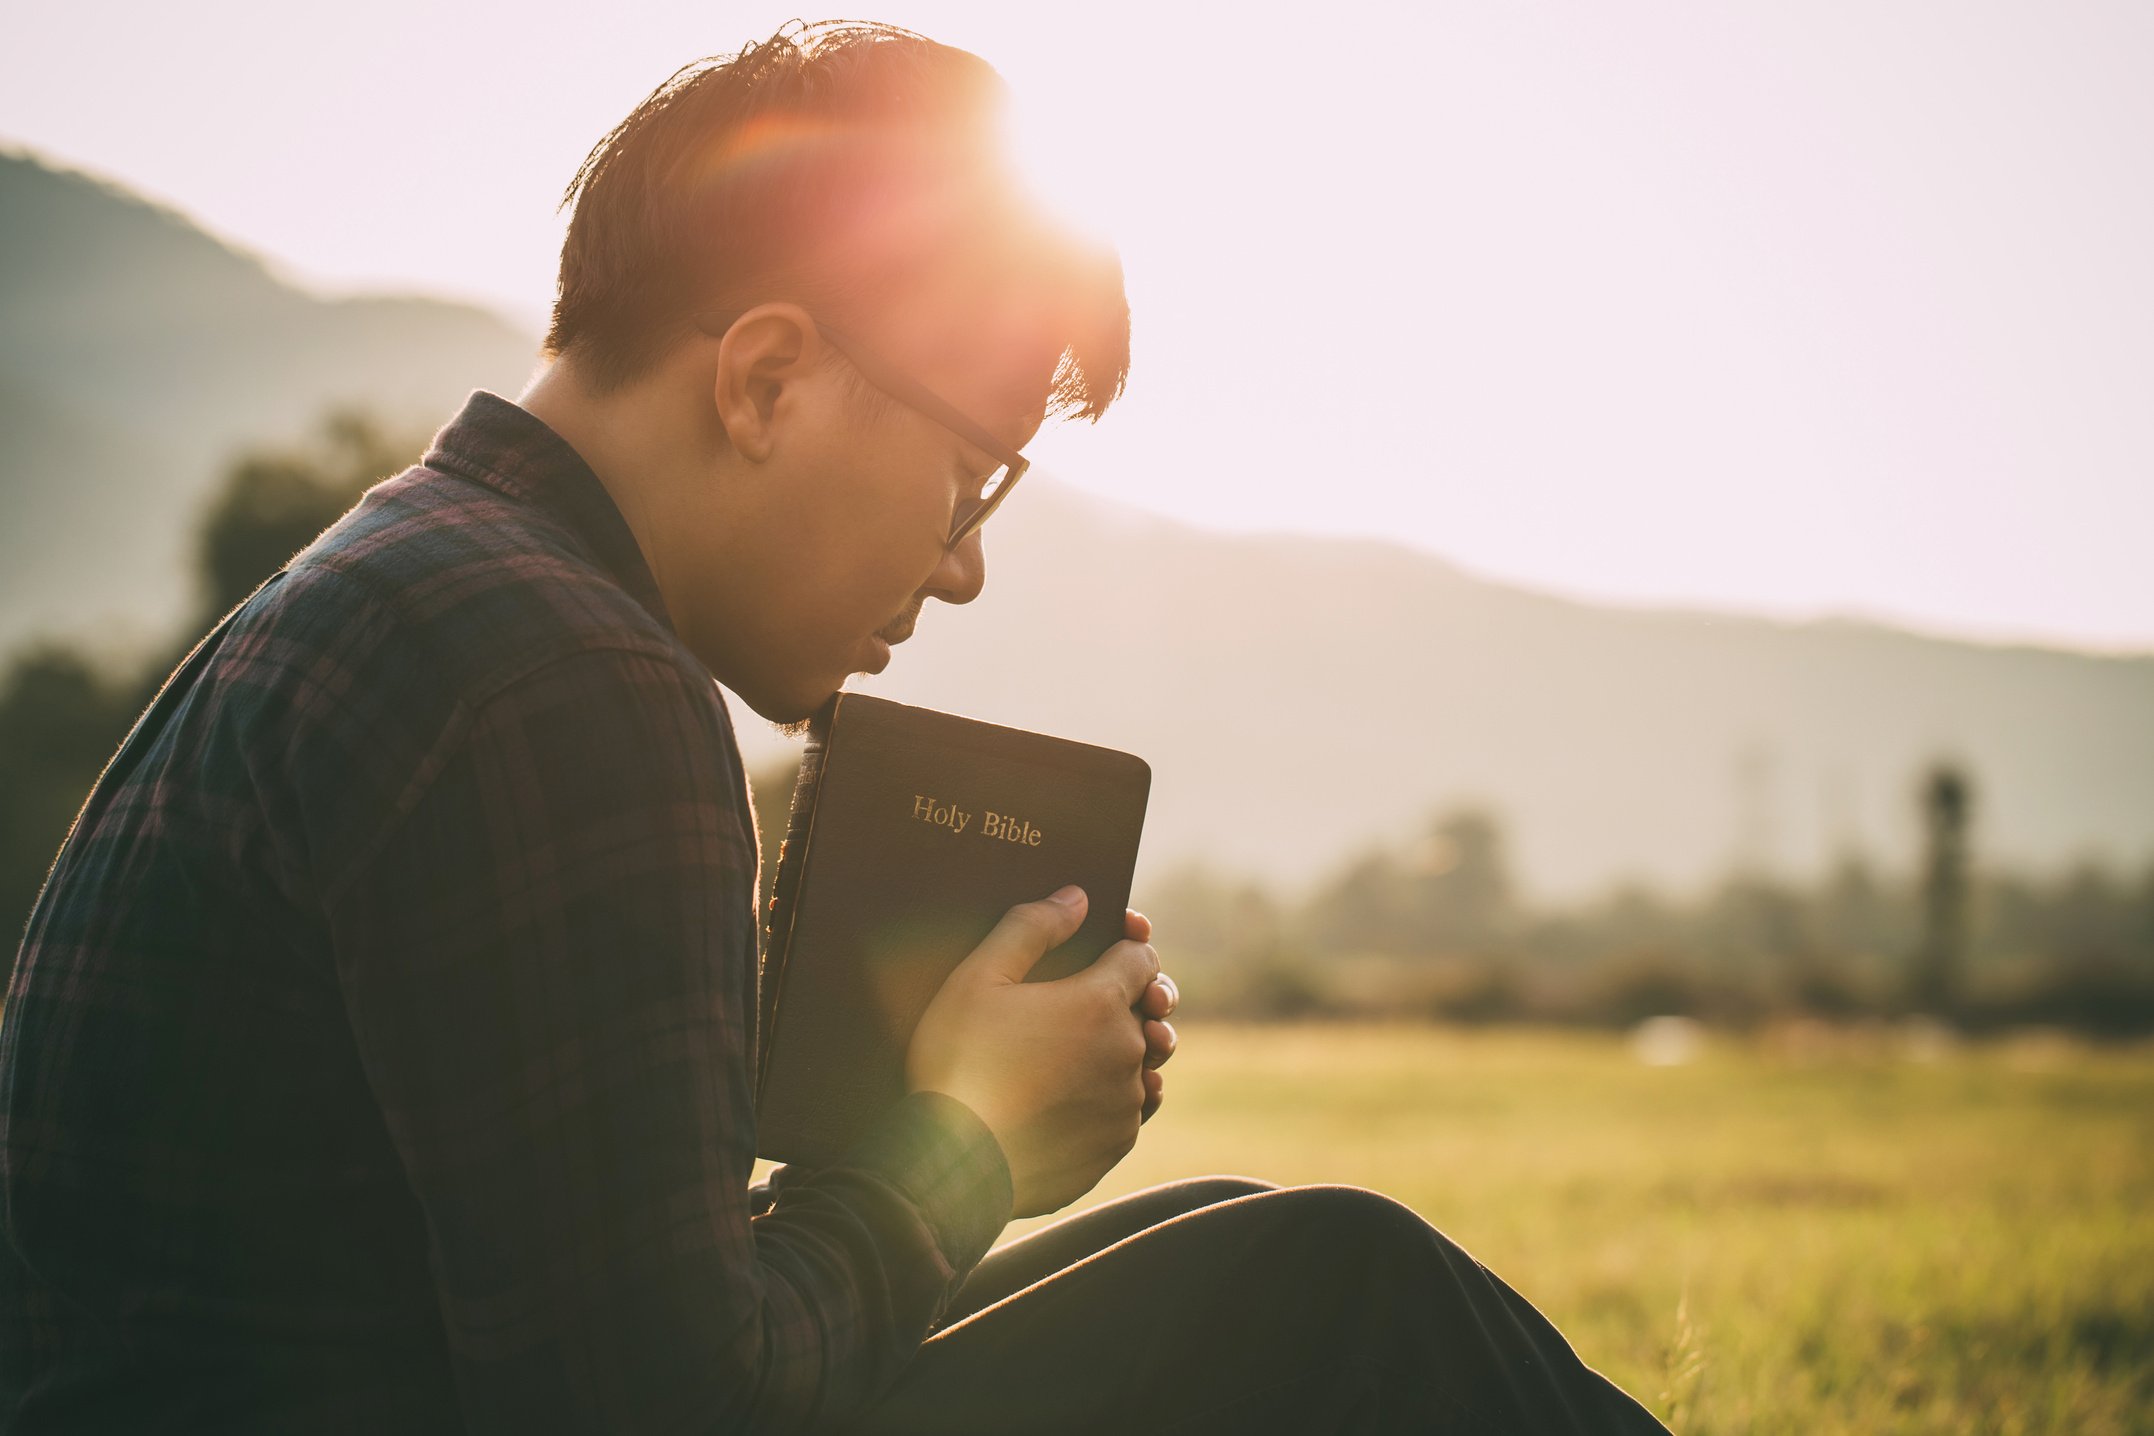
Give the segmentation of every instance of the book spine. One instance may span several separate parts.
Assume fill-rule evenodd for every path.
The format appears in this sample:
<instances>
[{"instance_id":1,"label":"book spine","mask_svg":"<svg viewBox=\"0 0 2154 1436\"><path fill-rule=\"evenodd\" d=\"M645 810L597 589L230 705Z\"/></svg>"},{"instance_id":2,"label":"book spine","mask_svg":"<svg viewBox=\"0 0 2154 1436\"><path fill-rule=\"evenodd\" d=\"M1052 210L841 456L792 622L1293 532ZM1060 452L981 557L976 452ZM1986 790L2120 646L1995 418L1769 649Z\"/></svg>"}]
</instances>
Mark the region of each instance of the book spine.
<instances>
[{"instance_id":1,"label":"book spine","mask_svg":"<svg viewBox=\"0 0 2154 1436\"><path fill-rule=\"evenodd\" d=\"M757 1086L759 1094L769 1066L775 1017L782 992L800 891L813 831L816 808L829 745L830 726L838 700L835 696L812 721L790 801L788 817L762 933L762 962L758 973L757 1052Z\"/></svg>"}]
</instances>

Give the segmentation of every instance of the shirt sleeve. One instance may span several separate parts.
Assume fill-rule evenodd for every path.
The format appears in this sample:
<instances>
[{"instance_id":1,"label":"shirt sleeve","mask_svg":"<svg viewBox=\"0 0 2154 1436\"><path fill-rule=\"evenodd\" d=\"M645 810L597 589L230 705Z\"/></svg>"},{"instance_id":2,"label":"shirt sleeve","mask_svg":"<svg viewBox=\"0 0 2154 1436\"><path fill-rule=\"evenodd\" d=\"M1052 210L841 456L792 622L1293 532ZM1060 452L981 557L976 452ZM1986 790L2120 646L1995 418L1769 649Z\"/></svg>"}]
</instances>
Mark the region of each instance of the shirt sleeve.
<instances>
[{"instance_id":1,"label":"shirt sleeve","mask_svg":"<svg viewBox=\"0 0 2154 1436\"><path fill-rule=\"evenodd\" d=\"M888 1388L1011 1212L1009 1171L993 1136L967 1107L940 1094L913 1094L840 1163L786 1176L768 1210L756 1215L747 1186L754 1157L755 860L737 749L714 686L653 655L606 650L555 660L472 711L385 839L327 897L338 976L368 1078L426 1220L439 1304L466 1418L473 1432L783 1430L844 1420Z\"/></svg>"}]
</instances>

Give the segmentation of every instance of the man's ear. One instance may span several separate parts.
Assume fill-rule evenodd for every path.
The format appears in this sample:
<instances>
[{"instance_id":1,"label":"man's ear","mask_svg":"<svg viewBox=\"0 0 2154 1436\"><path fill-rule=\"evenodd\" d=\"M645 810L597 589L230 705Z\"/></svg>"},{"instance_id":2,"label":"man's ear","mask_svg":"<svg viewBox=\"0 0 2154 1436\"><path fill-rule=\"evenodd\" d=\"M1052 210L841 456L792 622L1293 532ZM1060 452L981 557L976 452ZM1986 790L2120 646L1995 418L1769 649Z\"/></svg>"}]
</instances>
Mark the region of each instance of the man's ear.
<instances>
[{"instance_id":1,"label":"man's ear","mask_svg":"<svg viewBox=\"0 0 2154 1436\"><path fill-rule=\"evenodd\" d=\"M757 463L768 459L776 443L776 417L815 359L818 337L812 320L799 305L769 302L746 311L730 326L720 340L713 395L716 411L731 446L743 457Z\"/></svg>"}]
</instances>

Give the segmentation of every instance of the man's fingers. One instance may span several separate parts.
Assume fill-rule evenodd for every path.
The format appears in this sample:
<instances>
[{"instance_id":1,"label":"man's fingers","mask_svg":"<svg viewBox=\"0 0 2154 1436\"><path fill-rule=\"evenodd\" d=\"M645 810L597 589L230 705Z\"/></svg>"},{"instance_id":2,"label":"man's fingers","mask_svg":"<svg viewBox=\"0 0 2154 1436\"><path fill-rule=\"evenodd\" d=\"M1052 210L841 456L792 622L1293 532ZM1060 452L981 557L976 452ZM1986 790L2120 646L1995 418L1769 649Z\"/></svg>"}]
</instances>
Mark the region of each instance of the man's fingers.
<instances>
[{"instance_id":1,"label":"man's fingers","mask_svg":"<svg viewBox=\"0 0 2154 1436\"><path fill-rule=\"evenodd\" d=\"M1148 943L1126 940L1109 948L1088 970L1089 977L1112 987L1123 1007L1134 1007L1148 986L1159 973L1159 962L1156 952Z\"/></svg>"},{"instance_id":2,"label":"man's fingers","mask_svg":"<svg viewBox=\"0 0 2154 1436\"><path fill-rule=\"evenodd\" d=\"M1138 1005L1139 1012L1144 1016L1150 1018L1164 1019L1172 1015L1179 1002L1178 988L1171 977L1162 972L1146 989Z\"/></svg>"},{"instance_id":3,"label":"man's fingers","mask_svg":"<svg viewBox=\"0 0 2154 1436\"><path fill-rule=\"evenodd\" d=\"M1148 1069L1155 1069L1162 1065L1174 1054L1178 1041L1178 1035L1170 1023L1158 1020L1149 1020L1142 1024L1147 1050L1145 1065Z\"/></svg>"},{"instance_id":4,"label":"man's fingers","mask_svg":"<svg viewBox=\"0 0 2154 1436\"><path fill-rule=\"evenodd\" d=\"M1082 923L1088 901L1083 891L1073 885L1046 899L1013 906L960 966L959 970L991 980L1013 983L1021 982L1045 953L1070 938Z\"/></svg>"},{"instance_id":5,"label":"man's fingers","mask_svg":"<svg viewBox=\"0 0 2154 1436\"><path fill-rule=\"evenodd\" d=\"M1125 938L1142 942L1150 942L1152 935L1152 925L1150 919L1144 914L1132 909L1125 909Z\"/></svg>"},{"instance_id":6,"label":"man's fingers","mask_svg":"<svg viewBox=\"0 0 2154 1436\"><path fill-rule=\"evenodd\" d=\"M1140 1114L1140 1123L1147 1121L1158 1111L1163 1101L1163 1074L1155 1070L1147 1069L1142 1074L1144 1098Z\"/></svg>"}]
</instances>

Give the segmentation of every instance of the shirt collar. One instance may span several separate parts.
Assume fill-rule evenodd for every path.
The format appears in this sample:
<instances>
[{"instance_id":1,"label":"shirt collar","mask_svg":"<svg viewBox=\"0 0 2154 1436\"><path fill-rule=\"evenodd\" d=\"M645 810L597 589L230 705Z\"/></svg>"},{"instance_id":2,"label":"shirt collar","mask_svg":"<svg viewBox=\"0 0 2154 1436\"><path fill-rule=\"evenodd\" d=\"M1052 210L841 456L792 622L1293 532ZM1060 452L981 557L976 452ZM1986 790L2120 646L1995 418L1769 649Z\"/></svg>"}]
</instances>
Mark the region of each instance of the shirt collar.
<instances>
[{"instance_id":1,"label":"shirt collar","mask_svg":"<svg viewBox=\"0 0 2154 1436\"><path fill-rule=\"evenodd\" d=\"M421 462L424 467L469 479L544 509L579 539L598 562L669 631L673 628L662 597L636 538L597 475L569 443L529 411L490 392L475 389L456 416L439 431Z\"/></svg>"}]
</instances>

